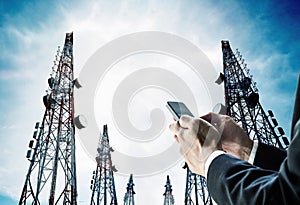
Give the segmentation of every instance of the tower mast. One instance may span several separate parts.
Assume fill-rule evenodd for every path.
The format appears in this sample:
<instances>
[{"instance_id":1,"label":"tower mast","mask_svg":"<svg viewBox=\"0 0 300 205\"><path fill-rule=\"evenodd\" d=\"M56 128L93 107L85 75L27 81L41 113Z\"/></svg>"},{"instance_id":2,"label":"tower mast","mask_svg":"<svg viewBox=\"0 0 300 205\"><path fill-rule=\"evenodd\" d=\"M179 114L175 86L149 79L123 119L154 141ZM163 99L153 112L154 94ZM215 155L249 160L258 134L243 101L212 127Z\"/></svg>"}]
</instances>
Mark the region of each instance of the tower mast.
<instances>
[{"instance_id":1,"label":"tower mast","mask_svg":"<svg viewBox=\"0 0 300 205\"><path fill-rule=\"evenodd\" d=\"M92 193L90 205L118 205L117 200L115 186L114 177L113 172L117 171L115 167L112 165L111 156L110 152L114 150L109 146L109 139L107 129L107 125L104 125L103 129L103 133L100 138L97 150L98 154L96 158L97 165L96 169L93 173L93 178L91 181L91 187Z\"/></svg>"},{"instance_id":2,"label":"tower mast","mask_svg":"<svg viewBox=\"0 0 300 205\"><path fill-rule=\"evenodd\" d=\"M175 203L174 198L172 193L173 189L172 191L172 186L170 180L169 175L167 175L167 179L165 187L165 191L163 195L164 195L164 205L174 205Z\"/></svg>"},{"instance_id":3,"label":"tower mast","mask_svg":"<svg viewBox=\"0 0 300 205\"><path fill-rule=\"evenodd\" d=\"M74 113L73 84L73 33L67 33L66 36L64 46L62 51L58 50L52 71L51 76L48 80L49 87L46 95L42 98L45 106L45 112L41 124L36 123L35 130L33 137L29 144L29 149L27 153L27 157L30 162L29 168L26 177L25 182L19 202L19 204L38 204L45 203L48 196L48 202L50 205L55 204L77 204L76 200L77 196L76 171L75 160L75 132L73 119Z\"/></svg>"},{"instance_id":4,"label":"tower mast","mask_svg":"<svg viewBox=\"0 0 300 205\"><path fill-rule=\"evenodd\" d=\"M282 128L278 127L278 123L274 116L273 112L270 109L266 114L259 101L259 96L257 87L250 74L246 64L239 51L234 54L230 46L229 41L222 41L223 63L224 74L222 78L224 81L226 112L229 116L233 118L237 123L241 125L251 139L255 139L263 143L286 149L288 147L289 143Z\"/></svg>"},{"instance_id":5,"label":"tower mast","mask_svg":"<svg viewBox=\"0 0 300 205\"><path fill-rule=\"evenodd\" d=\"M134 184L133 181L133 177L131 173L129 180L129 182L127 184L126 192L124 198L124 205L133 205L135 204L134 200L134 196L135 192L133 188Z\"/></svg>"},{"instance_id":6,"label":"tower mast","mask_svg":"<svg viewBox=\"0 0 300 205\"><path fill-rule=\"evenodd\" d=\"M212 205L213 203L212 199L208 192L207 187L206 179L202 176L192 173L188 167L187 163L186 162L183 168L187 170L186 184L184 204L187 205L198 205L202 204L207 205Z\"/></svg>"}]
</instances>

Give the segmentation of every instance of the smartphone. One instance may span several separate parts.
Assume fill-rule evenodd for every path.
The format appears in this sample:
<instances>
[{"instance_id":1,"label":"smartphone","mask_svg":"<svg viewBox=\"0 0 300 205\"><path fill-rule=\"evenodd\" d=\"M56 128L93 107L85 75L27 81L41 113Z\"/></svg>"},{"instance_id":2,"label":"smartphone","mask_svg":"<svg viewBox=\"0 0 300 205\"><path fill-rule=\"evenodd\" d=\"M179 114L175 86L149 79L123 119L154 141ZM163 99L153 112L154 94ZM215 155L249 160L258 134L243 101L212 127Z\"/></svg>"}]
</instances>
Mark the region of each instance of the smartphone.
<instances>
[{"instance_id":1,"label":"smartphone","mask_svg":"<svg viewBox=\"0 0 300 205\"><path fill-rule=\"evenodd\" d=\"M183 102L180 102L168 101L166 106L169 110L175 119L178 121L182 115L188 115L192 117L194 117L190 110L187 107Z\"/></svg>"}]
</instances>

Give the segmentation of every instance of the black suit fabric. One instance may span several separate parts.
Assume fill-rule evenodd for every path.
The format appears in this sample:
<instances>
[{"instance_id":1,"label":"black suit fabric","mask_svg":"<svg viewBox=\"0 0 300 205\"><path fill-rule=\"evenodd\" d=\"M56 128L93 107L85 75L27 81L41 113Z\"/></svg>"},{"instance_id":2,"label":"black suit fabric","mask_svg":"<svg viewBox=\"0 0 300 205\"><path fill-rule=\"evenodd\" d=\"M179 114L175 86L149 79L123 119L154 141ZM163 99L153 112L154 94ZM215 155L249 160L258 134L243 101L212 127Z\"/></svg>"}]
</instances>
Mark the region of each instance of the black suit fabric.
<instances>
[{"instance_id":1,"label":"black suit fabric","mask_svg":"<svg viewBox=\"0 0 300 205\"><path fill-rule=\"evenodd\" d=\"M285 150L269 145L267 145L263 143L259 143L257 149L253 164L261 168L266 169L277 171L279 171L280 167L282 163L286 157L287 156L287 152Z\"/></svg>"},{"instance_id":2,"label":"black suit fabric","mask_svg":"<svg viewBox=\"0 0 300 205\"><path fill-rule=\"evenodd\" d=\"M214 200L220 205L235 204L250 204L256 205L263 204L274 204L283 205L287 204L292 205L299 205L300 203L300 156L300 120L295 128L295 139L292 141L287 153L287 157L283 162L278 172L257 167L229 155L222 155L213 160L208 173L208 188Z\"/></svg>"},{"instance_id":3,"label":"black suit fabric","mask_svg":"<svg viewBox=\"0 0 300 205\"><path fill-rule=\"evenodd\" d=\"M292 139L294 131L295 125L297 123L300 118L300 72L298 78L298 83L296 91L295 99L295 103L293 115L291 129L291 139Z\"/></svg>"},{"instance_id":4,"label":"black suit fabric","mask_svg":"<svg viewBox=\"0 0 300 205\"><path fill-rule=\"evenodd\" d=\"M260 144L253 165L229 155L225 154L219 156L212 161L208 171L207 183L209 192L215 201L220 205L278 205L300 205L300 119L300 93L299 80L298 82L294 111L292 123L291 143L286 153L286 157L284 157L285 153L280 153L273 150L267 153L270 148ZM273 164L277 160L274 166L263 164L269 160L273 160L268 164ZM278 153L274 155L274 159L272 159L272 153Z\"/></svg>"}]
</instances>

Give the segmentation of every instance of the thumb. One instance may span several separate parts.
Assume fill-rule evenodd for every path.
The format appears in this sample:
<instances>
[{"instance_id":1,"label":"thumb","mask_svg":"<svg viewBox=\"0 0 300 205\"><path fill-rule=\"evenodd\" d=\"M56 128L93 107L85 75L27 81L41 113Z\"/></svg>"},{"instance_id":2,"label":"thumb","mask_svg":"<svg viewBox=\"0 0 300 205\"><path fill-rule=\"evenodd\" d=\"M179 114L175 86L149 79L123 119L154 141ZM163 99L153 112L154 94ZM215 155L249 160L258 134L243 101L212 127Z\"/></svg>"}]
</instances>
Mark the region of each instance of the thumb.
<instances>
[{"instance_id":1,"label":"thumb","mask_svg":"<svg viewBox=\"0 0 300 205\"><path fill-rule=\"evenodd\" d=\"M190 123L193 119L193 117L186 115L182 115L180 119L179 118L179 123L181 127L185 128L189 128L191 125Z\"/></svg>"}]
</instances>

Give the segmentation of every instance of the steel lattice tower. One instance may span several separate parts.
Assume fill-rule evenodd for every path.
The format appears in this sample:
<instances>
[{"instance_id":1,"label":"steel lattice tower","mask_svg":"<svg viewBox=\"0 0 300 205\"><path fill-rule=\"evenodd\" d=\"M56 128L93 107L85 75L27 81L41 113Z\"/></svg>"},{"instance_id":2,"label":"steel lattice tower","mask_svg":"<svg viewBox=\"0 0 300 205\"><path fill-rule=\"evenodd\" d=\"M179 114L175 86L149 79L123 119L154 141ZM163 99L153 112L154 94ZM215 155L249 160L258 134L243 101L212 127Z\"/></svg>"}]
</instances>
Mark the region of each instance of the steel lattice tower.
<instances>
[{"instance_id":1,"label":"steel lattice tower","mask_svg":"<svg viewBox=\"0 0 300 205\"><path fill-rule=\"evenodd\" d=\"M256 84L252 79L252 75L249 74L249 69L247 69L247 65L238 50L237 50L235 55L230 47L229 41L222 41L223 63L224 74L220 74L220 79L224 81L226 111L227 115L231 116L237 123L241 125L251 139L256 139L261 142L281 148L285 148L286 149L289 144L288 139L283 135L285 134L282 128L278 127L276 132L275 128L279 125L276 120L272 111L269 110L267 115L259 101L259 96Z\"/></svg>"},{"instance_id":2,"label":"steel lattice tower","mask_svg":"<svg viewBox=\"0 0 300 205\"><path fill-rule=\"evenodd\" d=\"M47 200L50 205L55 204L67 204L76 205L77 192L76 181L75 150L75 132L73 120L74 112L73 87L73 33L67 33L62 53L58 49L51 76L48 80L49 87L47 91L47 95L43 96L43 101L46 108L41 124L37 123L35 127L35 131L33 135L34 139L30 141L27 157L30 162L29 169L26 176L25 182L20 199L19 204L45 204Z\"/></svg>"},{"instance_id":3,"label":"steel lattice tower","mask_svg":"<svg viewBox=\"0 0 300 205\"><path fill-rule=\"evenodd\" d=\"M129 182L127 184L126 192L124 198L124 205L133 205L135 204L134 199L134 195L135 193L133 189L134 184L133 181L133 177L131 173L129 180Z\"/></svg>"},{"instance_id":4,"label":"steel lattice tower","mask_svg":"<svg viewBox=\"0 0 300 205\"><path fill-rule=\"evenodd\" d=\"M169 177L169 175L167 175L167 179L165 187L165 191L163 195L164 195L164 205L174 205L175 203L174 198L172 193L173 189L172 191L172 187Z\"/></svg>"},{"instance_id":5,"label":"steel lattice tower","mask_svg":"<svg viewBox=\"0 0 300 205\"><path fill-rule=\"evenodd\" d=\"M109 152L113 151L109 144L109 139L107 129L107 125L104 125L103 129L103 133L100 138L97 150L98 154L96 158L97 166L96 170L93 173L93 178L91 181L91 187L92 193L90 205L118 205L117 200L115 186L114 177L113 172L117 171L113 165L112 166L111 153Z\"/></svg>"},{"instance_id":6,"label":"steel lattice tower","mask_svg":"<svg viewBox=\"0 0 300 205\"><path fill-rule=\"evenodd\" d=\"M199 204L209 205L213 204L212 200L208 192L207 188L206 179L202 176L192 173L188 167L187 163L186 162L183 168L187 170L186 184L185 195L185 200L184 204L187 205L201 205Z\"/></svg>"}]
</instances>

